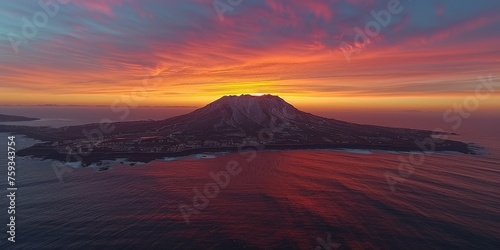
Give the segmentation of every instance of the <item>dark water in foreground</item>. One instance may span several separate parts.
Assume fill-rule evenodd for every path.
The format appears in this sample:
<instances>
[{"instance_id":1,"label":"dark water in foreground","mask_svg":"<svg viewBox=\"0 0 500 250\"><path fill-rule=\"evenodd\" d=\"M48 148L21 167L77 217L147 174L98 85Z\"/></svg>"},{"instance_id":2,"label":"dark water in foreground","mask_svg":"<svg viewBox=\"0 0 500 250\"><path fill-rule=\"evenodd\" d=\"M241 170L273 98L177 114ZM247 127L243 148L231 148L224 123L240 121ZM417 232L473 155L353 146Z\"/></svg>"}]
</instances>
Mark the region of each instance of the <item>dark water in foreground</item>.
<instances>
[{"instance_id":1,"label":"dark water in foreground","mask_svg":"<svg viewBox=\"0 0 500 250\"><path fill-rule=\"evenodd\" d=\"M487 156L445 155L427 156L425 165L416 168L414 174L396 186L396 192L391 192L383 175L387 171L396 171L399 155L383 153L363 154L321 151L290 151L286 152L259 152L251 163L246 162L247 156L232 154L211 159L191 159L169 162L154 162L146 166L120 167L101 172L91 169L77 170L63 175L63 182L58 181L54 172L47 163L27 159L19 160L18 231L15 246L5 243L5 233L2 234L2 249L90 249L94 248L121 249L147 248L152 249L312 249L318 245L318 236L325 241L330 233L332 242L341 244L340 249L497 249L500 244L500 171L498 158ZM192 204L193 188L203 189L205 184L214 182L208 172L223 170L229 161L238 162L242 168L241 173L231 178L228 185L199 213L190 217L191 223L187 226L178 208L180 204Z\"/></svg>"},{"instance_id":2,"label":"dark water in foreground","mask_svg":"<svg viewBox=\"0 0 500 250\"><path fill-rule=\"evenodd\" d=\"M491 154L478 156L455 154L442 154L426 155L411 175L398 179L395 192L391 191L384 175L388 171L397 175L401 157L407 160L409 155L384 152L298 151L263 151L247 162L248 155L234 154L220 155L212 159L183 159L175 161L158 161L134 167L117 166L107 171L100 172L93 169L78 169L62 175L63 181L59 181L49 162L25 158L17 158L17 199L16 244L6 241L7 207L6 191L2 191L0 215L3 230L0 230L0 249L316 249L331 236L331 242L340 245L337 249L500 249L500 152L498 132L490 133L477 129L463 135L465 139L486 145ZM226 187L210 198L207 206L189 217L190 223L186 224L178 206L182 204L193 206L194 188L202 190L207 183L215 183L209 173L225 170L227 163L238 164L242 172L231 177ZM1 156L0 189L6 190L6 159ZM6 134L0 134L0 152L6 152ZM18 148L31 144L31 140L18 138Z\"/></svg>"}]
</instances>

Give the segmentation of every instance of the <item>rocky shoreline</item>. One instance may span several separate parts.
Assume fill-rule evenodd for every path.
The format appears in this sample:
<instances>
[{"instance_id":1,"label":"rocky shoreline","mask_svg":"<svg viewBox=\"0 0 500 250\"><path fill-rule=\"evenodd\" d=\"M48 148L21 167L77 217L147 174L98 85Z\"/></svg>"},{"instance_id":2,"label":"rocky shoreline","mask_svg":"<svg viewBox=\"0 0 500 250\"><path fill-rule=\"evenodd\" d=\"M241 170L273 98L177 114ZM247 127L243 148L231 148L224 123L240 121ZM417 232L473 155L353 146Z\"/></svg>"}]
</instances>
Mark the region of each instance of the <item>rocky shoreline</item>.
<instances>
[{"instance_id":1,"label":"rocky shoreline","mask_svg":"<svg viewBox=\"0 0 500 250\"><path fill-rule=\"evenodd\" d=\"M416 144L408 144L406 147L386 145L352 145L330 144L313 144L291 145L268 145L264 144L256 145L245 145L238 147L199 148L167 153L163 152L159 153L137 152L117 152L98 150L92 151L86 155L78 155L69 153L65 154L59 152L51 147L50 143L40 143L28 148L18 151L18 156L28 156L37 158L55 160L65 162L78 162L81 157L81 162L83 167L103 161L107 160L126 159L133 162L143 162L145 163L170 157L182 157L205 153L242 152L246 150L262 151L269 150L341 150L345 149L358 150L372 150L383 151L406 152L426 152ZM435 149L427 152L455 152L474 155L479 154L478 151L470 147L470 145L462 142L446 140L439 144L435 143Z\"/></svg>"}]
</instances>

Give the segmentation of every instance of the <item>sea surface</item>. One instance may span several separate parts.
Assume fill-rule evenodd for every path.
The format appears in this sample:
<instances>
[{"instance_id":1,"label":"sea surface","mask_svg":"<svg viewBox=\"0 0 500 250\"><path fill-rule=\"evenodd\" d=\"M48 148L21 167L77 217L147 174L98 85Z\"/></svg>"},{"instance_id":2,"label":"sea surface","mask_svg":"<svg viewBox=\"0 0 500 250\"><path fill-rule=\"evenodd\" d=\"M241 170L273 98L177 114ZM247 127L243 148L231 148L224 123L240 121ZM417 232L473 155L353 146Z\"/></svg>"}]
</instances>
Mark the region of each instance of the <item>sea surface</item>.
<instances>
[{"instance_id":1,"label":"sea surface","mask_svg":"<svg viewBox=\"0 0 500 250\"><path fill-rule=\"evenodd\" d=\"M454 130L436 113L397 112L379 115L377 120L362 114L338 114L349 121L391 126L430 129L439 128L460 134L453 138L482 145L486 150L485 155L468 155L452 153L417 154L376 151L310 150L280 151L258 151L254 154L240 153L207 154L177 159L168 159L132 166L119 159L108 171L100 171L96 168L77 169L52 167L52 162L28 158L17 158L16 243L7 242L7 192L1 191L0 216L3 229L0 233L0 249L500 249L500 117L476 115L464 120L459 129ZM72 125L91 120L97 122L105 116L118 116L112 113L84 113L77 117L74 112L58 113L43 112L39 108L36 113L54 126L66 126L70 120ZM1 156L0 187L4 191L7 186L6 159ZM16 135L17 150L33 144L34 140ZM0 154L7 154L7 134L0 134ZM179 207L193 208L193 202L197 203L197 210L188 217L182 214ZM220 173L229 175L220 187L212 176ZM398 171L400 165L411 158L419 163ZM196 195L206 188L210 197ZM156 114L150 119L158 119L162 114ZM233 170L232 175L228 174L228 165ZM16 115L30 115L27 111Z\"/></svg>"}]
</instances>

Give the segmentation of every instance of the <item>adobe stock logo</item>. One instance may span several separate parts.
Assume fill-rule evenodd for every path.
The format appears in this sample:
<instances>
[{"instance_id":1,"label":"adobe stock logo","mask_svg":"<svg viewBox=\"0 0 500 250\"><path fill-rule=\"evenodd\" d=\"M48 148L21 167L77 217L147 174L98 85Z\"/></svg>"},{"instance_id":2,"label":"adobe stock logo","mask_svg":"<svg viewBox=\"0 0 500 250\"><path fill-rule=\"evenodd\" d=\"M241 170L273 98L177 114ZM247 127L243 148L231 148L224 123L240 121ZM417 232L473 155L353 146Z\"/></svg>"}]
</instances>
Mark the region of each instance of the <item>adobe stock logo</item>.
<instances>
[{"instance_id":1,"label":"adobe stock logo","mask_svg":"<svg viewBox=\"0 0 500 250\"><path fill-rule=\"evenodd\" d=\"M224 13L229 12L233 12L235 8L236 7L240 5L243 1L244 0L227 0L227 3L221 0L214 0L213 3L214 8L217 13L220 20L220 21L224 21Z\"/></svg>"},{"instance_id":2,"label":"adobe stock logo","mask_svg":"<svg viewBox=\"0 0 500 250\"><path fill-rule=\"evenodd\" d=\"M373 10L369 12L374 19L365 24L364 30L358 27L354 27L354 31L355 33L353 41L351 44L345 42L341 42L339 50L340 49L349 64L351 62L351 58L353 54L358 54L367 46L372 43L373 39L379 36L383 28L385 28L391 23L393 15L397 15L401 13L404 9L399 0L390 0L387 4L387 9L378 11Z\"/></svg>"},{"instance_id":3,"label":"adobe stock logo","mask_svg":"<svg viewBox=\"0 0 500 250\"><path fill-rule=\"evenodd\" d=\"M192 200L193 204L192 206L184 204L179 205L179 209L187 225L191 224L190 223L190 216L194 214L200 214L202 210L208 207L210 203L210 199L217 198L222 188L223 190L228 186L231 181L231 177L235 177L241 173L243 169L239 165L239 161L229 161L226 165L226 169L215 173L212 170L209 174L214 181L206 184L203 189L203 193L196 187L193 188L194 196Z\"/></svg>"},{"instance_id":4,"label":"adobe stock logo","mask_svg":"<svg viewBox=\"0 0 500 250\"><path fill-rule=\"evenodd\" d=\"M21 45L29 43L29 41L37 36L39 30L47 26L49 22L50 18L55 17L59 12L60 8L60 4L65 5L72 0L39 0L38 3L42 10L37 12L30 18L23 16L21 20L22 22L20 35L10 32L7 35L9 41L15 53L18 54L19 52L19 48Z\"/></svg>"}]
</instances>

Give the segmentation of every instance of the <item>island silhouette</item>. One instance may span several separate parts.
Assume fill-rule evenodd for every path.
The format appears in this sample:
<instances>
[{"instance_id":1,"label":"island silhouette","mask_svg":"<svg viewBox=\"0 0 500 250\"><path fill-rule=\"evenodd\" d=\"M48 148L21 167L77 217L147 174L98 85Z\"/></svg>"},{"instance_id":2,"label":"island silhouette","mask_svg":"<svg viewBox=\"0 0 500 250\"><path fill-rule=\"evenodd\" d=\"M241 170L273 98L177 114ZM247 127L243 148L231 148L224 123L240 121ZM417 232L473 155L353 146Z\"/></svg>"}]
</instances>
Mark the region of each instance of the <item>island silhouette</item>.
<instances>
[{"instance_id":1,"label":"island silhouette","mask_svg":"<svg viewBox=\"0 0 500 250\"><path fill-rule=\"evenodd\" d=\"M19 151L20 155L67 161L81 161L84 166L100 161L121 158L146 162L167 157L188 155L206 152L217 152L240 151L246 148L290 150L297 149L352 149L406 151L451 151L469 154L477 154L467 143L447 139L449 133L358 124L322 117L299 110L278 96L270 95L255 96L247 95L239 96L225 96L205 106L187 114L161 120L156 120L79 125L59 128L0 125L0 132L13 132L44 141L33 146Z\"/></svg>"}]
</instances>

